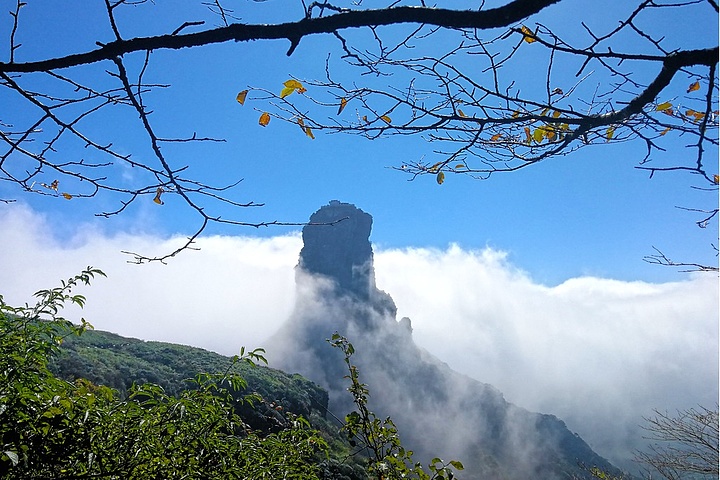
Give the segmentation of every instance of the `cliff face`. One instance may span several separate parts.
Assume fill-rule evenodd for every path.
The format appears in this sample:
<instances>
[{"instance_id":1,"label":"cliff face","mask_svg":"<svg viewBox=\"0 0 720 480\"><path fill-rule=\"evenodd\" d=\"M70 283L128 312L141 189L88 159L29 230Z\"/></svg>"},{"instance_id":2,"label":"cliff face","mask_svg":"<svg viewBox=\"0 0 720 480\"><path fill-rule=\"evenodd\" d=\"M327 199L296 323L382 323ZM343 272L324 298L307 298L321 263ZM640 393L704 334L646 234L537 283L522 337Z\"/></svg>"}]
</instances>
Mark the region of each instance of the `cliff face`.
<instances>
[{"instance_id":1,"label":"cliff face","mask_svg":"<svg viewBox=\"0 0 720 480\"><path fill-rule=\"evenodd\" d=\"M297 295L295 311L270 343L268 353L272 365L291 372L296 371L329 389L330 408L339 419L352 409L341 355L326 343L335 331L345 336L354 344L356 353L353 359L370 391L370 406L380 417L391 416L398 426L404 445L413 450L426 462L432 456L461 460L466 466L462 479L540 479L591 478L579 465L596 466L617 473L615 469L554 416L532 413L507 402L499 391L491 386L459 374L413 342L411 320L404 318L397 322L395 304L389 295L377 289L374 274L372 247L369 240L373 217L350 204L333 201L313 214L303 232L304 244L296 271Z\"/></svg>"}]
</instances>

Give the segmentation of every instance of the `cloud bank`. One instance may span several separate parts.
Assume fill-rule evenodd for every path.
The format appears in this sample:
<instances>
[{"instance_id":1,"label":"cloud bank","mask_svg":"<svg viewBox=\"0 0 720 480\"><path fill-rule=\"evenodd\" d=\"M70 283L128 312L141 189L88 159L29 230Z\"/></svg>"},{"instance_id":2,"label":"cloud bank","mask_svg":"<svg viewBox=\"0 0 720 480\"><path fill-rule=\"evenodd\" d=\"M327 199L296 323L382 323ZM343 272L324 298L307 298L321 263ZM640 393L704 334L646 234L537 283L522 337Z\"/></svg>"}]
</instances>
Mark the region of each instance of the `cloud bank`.
<instances>
[{"instance_id":1,"label":"cloud bank","mask_svg":"<svg viewBox=\"0 0 720 480\"><path fill-rule=\"evenodd\" d=\"M495 250L466 251L454 245L445 250L415 248L375 251L376 284L392 296L398 308L398 317L411 317L415 341L457 371L500 388L508 400L528 409L557 415L600 453L619 463L632 456L627 447L640 441L639 423L656 408L671 411L700 404L713 407L718 397L718 278L712 275L688 276L674 283L655 284L586 277L569 279L557 287L534 282L530 275L507 262L503 253ZM0 206L0 231L4 242L0 254L0 268L5 273L0 290L9 304L31 303L33 291L53 286L90 264L106 271L109 279L98 279L86 293L88 301L85 311L67 313L87 318L96 328L134 337L194 345L227 354L235 354L241 346L260 347L290 315L295 301L294 269L302 243L298 234L264 239L245 237L204 237L198 242L201 251L184 253L167 264L131 265L120 251L167 252L183 238L163 238L140 234L107 235L90 227L63 244L53 238L47 219L20 204Z\"/></svg>"}]
</instances>

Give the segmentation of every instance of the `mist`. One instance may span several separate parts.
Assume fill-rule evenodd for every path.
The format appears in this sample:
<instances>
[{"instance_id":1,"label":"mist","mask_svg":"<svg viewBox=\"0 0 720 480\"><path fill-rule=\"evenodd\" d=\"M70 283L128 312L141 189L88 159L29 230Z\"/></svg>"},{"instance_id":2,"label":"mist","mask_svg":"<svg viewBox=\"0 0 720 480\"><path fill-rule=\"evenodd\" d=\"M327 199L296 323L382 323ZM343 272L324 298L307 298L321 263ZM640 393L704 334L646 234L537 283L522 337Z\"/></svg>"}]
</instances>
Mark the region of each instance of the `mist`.
<instances>
[{"instance_id":1,"label":"mist","mask_svg":"<svg viewBox=\"0 0 720 480\"><path fill-rule=\"evenodd\" d=\"M622 465L632 454L626 448L640 439L638 424L656 408L669 411L701 405L713 407L718 397L718 280L716 275L678 275L678 282L656 284L587 277L573 278L555 286L540 285L526 272L509 262L504 252L488 248L477 252L453 246L440 250L417 248L375 251L376 286L391 295L398 308L397 318L411 317L414 342L457 371L498 388L509 401L530 410L558 415L599 453ZM98 329L138 338L188 344L231 355L244 345L251 348L263 346L291 315L297 296L294 270L302 243L298 234L262 239L247 237L205 237L198 241L199 251L187 251L166 264L132 265L120 251L167 252L185 237L165 238L143 233L109 235L91 225L78 230L84 232L62 242L54 238L48 220L23 205L7 205L0 210L0 229L3 233L0 267L5 274L0 291L9 305L32 303L32 292L53 286L89 265L103 269L109 275L81 292L89 298L85 311L67 311L69 319L84 317Z\"/></svg>"}]
</instances>

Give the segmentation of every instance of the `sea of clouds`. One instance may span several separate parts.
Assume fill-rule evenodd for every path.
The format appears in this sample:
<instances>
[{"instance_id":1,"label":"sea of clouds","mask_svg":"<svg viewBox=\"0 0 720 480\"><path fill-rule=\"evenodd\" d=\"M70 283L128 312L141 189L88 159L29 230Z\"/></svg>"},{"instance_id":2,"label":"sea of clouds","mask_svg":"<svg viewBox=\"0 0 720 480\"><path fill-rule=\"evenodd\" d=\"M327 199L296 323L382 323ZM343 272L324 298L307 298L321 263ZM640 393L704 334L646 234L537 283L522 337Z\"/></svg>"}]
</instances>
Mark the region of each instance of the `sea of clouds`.
<instances>
[{"instance_id":1,"label":"sea of clouds","mask_svg":"<svg viewBox=\"0 0 720 480\"><path fill-rule=\"evenodd\" d=\"M509 401L528 409L559 416L601 454L622 465L633 455L627 448L641 441L639 425L655 408L670 412L699 405L714 407L718 398L718 277L712 274L679 275L675 282L657 284L588 277L572 278L552 287L535 282L530 275L508 261L504 252L492 249L469 251L452 245L445 249L412 248L375 251L377 286L391 295L398 307L398 318L411 317L415 342L459 372L498 387ZM165 264L133 265L122 249L150 254L171 252L184 238L164 238L142 234L106 234L90 227L79 229L81 233L59 243L44 216L18 203L0 208L0 230L3 240L0 252L0 268L4 273L0 291L8 305L32 303L32 292L53 286L89 265L100 268L108 275L81 291L89 298L85 310L66 312L70 319L84 317L97 328L126 336L192 345L231 355L242 347L261 347L292 313L295 299L294 270L302 243L299 233L269 238L214 236L199 239L199 251L187 251Z\"/></svg>"}]
</instances>

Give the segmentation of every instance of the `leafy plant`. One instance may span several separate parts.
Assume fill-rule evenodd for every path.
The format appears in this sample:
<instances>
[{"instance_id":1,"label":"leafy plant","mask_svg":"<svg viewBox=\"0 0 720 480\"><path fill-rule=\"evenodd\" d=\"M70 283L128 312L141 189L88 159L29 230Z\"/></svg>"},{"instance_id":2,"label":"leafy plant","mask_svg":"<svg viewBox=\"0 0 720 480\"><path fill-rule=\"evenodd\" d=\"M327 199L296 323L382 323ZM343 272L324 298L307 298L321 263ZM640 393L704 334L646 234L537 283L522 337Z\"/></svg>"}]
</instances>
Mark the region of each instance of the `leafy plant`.
<instances>
[{"instance_id":1,"label":"leafy plant","mask_svg":"<svg viewBox=\"0 0 720 480\"><path fill-rule=\"evenodd\" d=\"M81 380L72 383L55 377L48 368L48 362L66 336L80 333L91 327L84 319L78 327L58 314L66 303L84 306L85 297L71 292L78 284L88 285L95 276L104 275L100 270L89 268L54 289L37 291L38 303L33 307L11 307L0 299L0 478L123 478L255 478L318 478L317 454L326 451L326 443L304 419L287 414L282 430L271 434L253 431L237 413L237 407L257 400L253 395L235 395L245 384L245 380L233 372L236 364L263 361L262 350L242 351L222 374L200 374L194 378L195 387L175 396L167 394L162 387L152 384L134 385L127 399L121 399L116 390Z\"/></svg>"},{"instance_id":2,"label":"leafy plant","mask_svg":"<svg viewBox=\"0 0 720 480\"><path fill-rule=\"evenodd\" d=\"M429 464L427 473L421 463L413 461L413 451L404 449L397 429L391 418L379 419L368 407L369 391L367 385L361 382L358 367L351 362L351 358L355 351L353 345L344 337L335 332L329 341L333 347L339 348L343 353L349 374L345 377L351 382L348 390L352 396L356 409L345 417L344 429L351 439L351 444L357 445L362 452L368 455L368 473L379 480L403 479L440 480L456 478L453 470L463 470L463 464L455 460L445 462L439 458L433 458Z\"/></svg>"}]
</instances>

